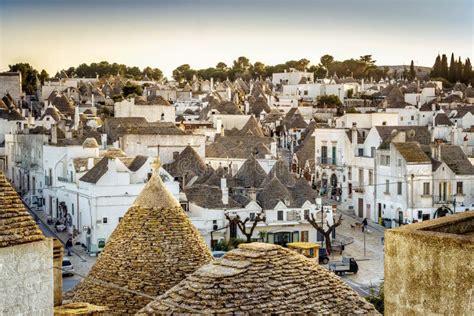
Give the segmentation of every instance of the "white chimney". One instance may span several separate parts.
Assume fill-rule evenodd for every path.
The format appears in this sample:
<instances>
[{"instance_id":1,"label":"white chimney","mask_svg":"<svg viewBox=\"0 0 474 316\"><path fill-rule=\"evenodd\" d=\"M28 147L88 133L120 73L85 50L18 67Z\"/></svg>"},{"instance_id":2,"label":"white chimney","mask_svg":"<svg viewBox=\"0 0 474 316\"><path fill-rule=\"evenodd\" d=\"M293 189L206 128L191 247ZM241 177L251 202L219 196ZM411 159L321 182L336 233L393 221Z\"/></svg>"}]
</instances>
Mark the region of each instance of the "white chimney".
<instances>
[{"instance_id":1,"label":"white chimney","mask_svg":"<svg viewBox=\"0 0 474 316\"><path fill-rule=\"evenodd\" d=\"M73 129L76 130L78 129L79 125L79 106L76 106L74 112L74 125Z\"/></svg>"},{"instance_id":2,"label":"white chimney","mask_svg":"<svg viewBox=\"0 0 474 316\"><path fill-rule=\"evenodd\" d=\"M277 157L277 145L276 141L272 141L271 144L271 154L274 158Z\"/></svg>"},{"instance_id":3,"label":"white chimney","mask_svg":"<svg viewBox=\"0 0 474 316\"><path fill-rule=\"evenodd\" d=\"M245 106L245 113L243 114L248 114L249 112L249 102L247 101L244 102Z\"/></svg>"},{"instance_id":4,"label":"white chimney","mask_svg":"<svg viewBox=\"0 0 474 316\"><path fill-rule=\"evenodd\" d=\"M109 158L108 161L108 171L115 172L117 168L116 169L116 165L115 158Z\"/></svg>"},{"instance_id":5,"label":"white chimney","mask_svg":"<svg viewBox=\"0 0 474 316\"><path fill-rule=\"evenodd\" d=\"M93 108L95 103L94 100L94 93L92 93L91 100L91 105Z\"/></svg>"},{"instance_id":6,"label":"white chimney","mask_svg":"<svg viewBox=\"0 0 474 316\"><path fill-rule=\"evenodd\" d=\"M107 147L107 134L101 134L101 141L102 149L106 149Z\"/></svg>"},{"instance_id":7,"label":"white chimney","mask_svg":"<svg viewBox=\"0 0 474 316\"><path fill-rule=\"evenodd\" d=\"M229 198L227 185L226 180L226 178L221 178L221 184L222 198L222 202L224 205L228 205Z\"/></svg>"},{"instance_id":8,"label":"white chimney","mask_svg":"<svg viewBox=\"0 0 474 316\"><path fill-rule=\"evenodd\" d=\"M217 119L216 119L215 123L216 133L219 134L221 133L222 127L222 120L223 119L219 118Z\"/></svg>"},{"instance_id":9,"label":"white chimney","mask_svg":"<svg viewBox=\"0 0 474 316\"><path fill-rule=\"evenodd\" d=\"M94 158L90 157L89 157L87 161L87 169L89 170L93 168L94 164Z\"/></svg>"},{"instance_id":10,"label":"white chimney","mask_svg":"<svg viewBox=\"0 0 474 316\"><path fill-rule=\"evenodd\" d=\"M53 126L52 124L51 133L51 143L53 144L57 144L58 139L57 134L57 126L55 123Z\"/></svg>"},{"instance_id":11,"label":"white chimney","mask_svg":"<svg viewBox=\"0 0 474 316\"><path fill-rule=\"evenodd\" d=\"M213 77L211 77L210 82L210 90L211 92L214 91L214 81Z\"/></svg>"}]
</instances>

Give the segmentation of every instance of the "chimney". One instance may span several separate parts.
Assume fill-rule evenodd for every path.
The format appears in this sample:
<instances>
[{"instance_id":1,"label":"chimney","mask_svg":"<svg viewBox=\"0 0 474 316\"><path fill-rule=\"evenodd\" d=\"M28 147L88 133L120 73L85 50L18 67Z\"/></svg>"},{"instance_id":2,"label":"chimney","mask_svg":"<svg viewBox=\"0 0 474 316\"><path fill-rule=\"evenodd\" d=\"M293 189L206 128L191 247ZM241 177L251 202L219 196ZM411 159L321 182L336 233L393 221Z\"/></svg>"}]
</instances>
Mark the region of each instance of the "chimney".
<instances>
[{"instance_id":1,"label":"chimney","mask_svg":"<svg viewBox=\"0 0 474 316\"><path fill-rule=\"evenodd\" d=\"M102 149L106 149L107 147L107 134L101 134L101 141Z\"/></svg>"},{"instance_id":2,"label":"chimney","mask_svg":"<svg viewBox=\"0 0 474 316\"><path fill-rule=\"evenodd\" d=\"M66 132L65 130L65 138L68 139L72 139L72 132L71 130L67 130Z\"/></svg>"},{"instance_id":3,"label":"chimney","mask_svg":"<svg viewBox=\"0 0 474 316\"><path fill-rule=\"evenodd\" d=\"M87 160L87 170L89 170L93 168L94 166L94 159L93 157L89 157Z\"/></svg>"},{"instance_id":4,"label":"chimney","mask_svg":"<svg viewBox=\"0 0 474 316\"><path fill-rule=\"evenodd\" d=\"M243 114L248 114L249 112L249 102L247 101L244 102L245 106L245 113Z\"/></svg>"},{"instance_id":5,"label":"chimney","mask_svg":"<svg viewBox=\"0 0 474 316\"><path fill-rule=\"evenodd\" d=\"M79 106L76 106L74 110L74 125L73 129L76 130L78 129L79 125Z\"/></svg>"},{"instance_id":6,"label":"chimney","mask_svg":"<svg viewBox=\"0 0 474 316\"><path fill-rule=\"evenodd\" d=\"M108 171L115 172L117 168L116 167L116 163L115 158L109 158L108 161Z\"/></svg>"},{"instance_id":7,"label":"chimney","mask_svg":"<svg viewBox=\"0 0 474 316\"><path fill-rule=\"evenodd\" d=\"M351 133L352 139L352 141L353 155L356 156L358 155L357 151L358 143L358 137L357 126L355 122L352 125Z\"/></svg>"},{"instance_id":8,"label":"chimney","mask_svg":"<svg viewBox=\"0 0 474 316\"><path fill-rule=\"evenodd\" d=\"M94 93L92 93L91 100L91 106L94 107L94 102L95 104L94 99Z\"/></svg>"},{"instance_id":9,"label":"chimney","mask_svg":"<svg viewBox=\"0 0 474 316\"><path fill-rule=\"evenodd\" d=\"M220 134L223 138L225 135L225 131L223 125L221 125L221 129Z\"/></svg>"},{"instance_id":10,"label":"chimney","mask_svg":"<svg viewBox=\"0 0 474 316\"><path fill-rule=\"evenodd\" d=\"M221 133L222 127L222 119L220 118L216 118L215 121L216 132L219 134Z\"/></svg>"},{"instance_id":11,"label":"chimney","mask_svg":"<svg viewBox=\"0 0 474 316\"><path fill-rule=\"evenodd\" d=\"M215 78L211 77L210 82L210 90L211 92L214 91L214 79Z\"/></svg>"},{"instance_id":12,"label":"chimney","mask_svg":"<svg viewBox=\"0 0 474 316\"><path fill-rule=\"evenodd\" d=\"M63 286L62 281L62 265L63 253L64 253L62 244L59 240L54 238L53 241L53 285L54 289L53 293L54 301L54 306L58 306L62 305L62 290Z\"/></svg>"},{"instance_id":13,"label":"chimney","mask_svg":"<svg viewBox=\"0 0 474 316\"><path fill-rule=\"evenodd\" d=\"M51 143L53 144L57 144L58 139L57 134L57 125L55 124L53 124L51 128Z\"/></svg>"},{"instance_id":14,"label":"chimney","mask_svg":"<svg viewBox=\"0 0 474 316\"><path fill-rule=\"evenodd\" d=\"M276 158L277 156L277 145L276 141L272 141L271 144L271 153L272 157Z\"/></svg>"},{"instance_id":15,"label":"chimney","mask_svg":"<svg viewBox=\"0 0 474 316\"><path fill-rule=\"evenodd\" d=\"M228 179L224 178L221 178L221 184L222 198L222 202L224 205L228 205L229 197L227 185L226 180Z\"/></svg>"}]
</instances>

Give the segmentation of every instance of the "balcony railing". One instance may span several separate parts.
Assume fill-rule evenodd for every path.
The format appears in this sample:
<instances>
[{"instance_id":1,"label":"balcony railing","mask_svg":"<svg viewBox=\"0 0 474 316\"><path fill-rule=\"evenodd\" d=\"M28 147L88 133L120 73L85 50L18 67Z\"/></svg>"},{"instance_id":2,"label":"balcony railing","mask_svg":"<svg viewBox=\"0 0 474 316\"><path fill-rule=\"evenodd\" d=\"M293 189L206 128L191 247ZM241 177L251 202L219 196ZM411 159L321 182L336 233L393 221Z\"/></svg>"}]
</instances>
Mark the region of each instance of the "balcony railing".
<instances>
[{"instance_id":1,"label":"balcony railing","mask_svg":"<svg viewBox=\"0 0 474 316\"><path fill-rule=\"evenodd\" d=\"M336 158L328 157L318 157L317 159L317 163L322 164L332 165L336 165L337 164L337 160Z\"/></svg>"}]
</instances>

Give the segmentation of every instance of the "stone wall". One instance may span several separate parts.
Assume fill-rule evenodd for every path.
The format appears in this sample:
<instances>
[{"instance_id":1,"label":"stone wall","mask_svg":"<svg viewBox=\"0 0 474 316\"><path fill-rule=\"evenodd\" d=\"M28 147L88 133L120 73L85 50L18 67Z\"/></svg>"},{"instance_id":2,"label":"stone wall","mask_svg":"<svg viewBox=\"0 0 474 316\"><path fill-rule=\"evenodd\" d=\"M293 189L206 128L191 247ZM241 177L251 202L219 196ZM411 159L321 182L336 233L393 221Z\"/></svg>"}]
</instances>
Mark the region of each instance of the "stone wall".
<instances>
[{"instance_id":1,"label":"stone wall","mask_svg":"<svg viewBox=\"0 0 474 316\"><path fill-rule=\"evenodd\" d=\"M7 93L9 93L17 105L22 95L21 78L21 74L13 72L7 72L5 73L0 73L0 99Z\"/></svg>"},{"instance_id":2,"label":"stone wall","mask_svg":"<svg viewBox=\"0 0 474 316\"><path fill-rule=\"evenodd\" d=\"M53 250L52 239L46 239L41 241L28 243L4 248L0 248L0 315L53 315Z\"/></svg>"},{"instance_id":3,"label":"stone wall","mask_svg":"<svg viewBox=\"0 0 474 316\"><path fill-rule=\"evenodd\" d=\"M474 212L463 213L385 231L385 282L384 286L385 308L385 315L474 315L474 284L473 280L474 276Z\"/></svg>"}]
</instances>

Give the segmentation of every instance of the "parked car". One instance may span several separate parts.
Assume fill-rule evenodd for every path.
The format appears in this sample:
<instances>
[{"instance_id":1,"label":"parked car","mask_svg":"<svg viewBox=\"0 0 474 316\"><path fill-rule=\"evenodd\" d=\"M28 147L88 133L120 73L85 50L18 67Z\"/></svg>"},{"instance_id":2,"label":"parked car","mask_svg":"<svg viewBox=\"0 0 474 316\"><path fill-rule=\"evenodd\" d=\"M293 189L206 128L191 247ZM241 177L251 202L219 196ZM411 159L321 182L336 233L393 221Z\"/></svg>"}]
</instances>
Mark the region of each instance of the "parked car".
<instances>
[{"instance_id":1,"label":"parked car","mask_svg":"<svg viewBox=\"0 0 474 316\"><path fill-rule=\"evenodd\" d=\"M62 261L62 275L65 276L69 275L73 275L74 271L74 268L69 258L65 257L64 257Z\"/></svg>"},{"instance_id":2,"label":"parked car","mask_svg":"<svg viewBox=\"0 0 474 316\"><path fill-rule=\"evenodd\" d=\"M333 262L329 264L329 270L337 274L338 275L343 275L346 273L352 273L356 274L358 271L358 265L355 259L353 258L347 257L343 257L342 261L338 262Z\"/></svg>"},{"instance_id":3,"label":"parked car","mask_svg":"<svg viewBox=\"0 0 474 316\"><path fill-rule=\"evenodd\" d=\"M226 252L224 251L212 251L212 256L215 258L219 258L225 255Z\"/></svg>"},{"instance_id":4,"label":"parked car","mask_svg":"<svg viewBox=\"0 0 474 316\"><path fill-rule=\"evenodd\" d=\"M319 248L319 263L322 264L326 264L328 263L330 259L327 253L326 248Z\"/></svg>"}]
</instances>

